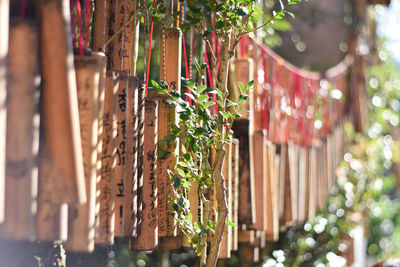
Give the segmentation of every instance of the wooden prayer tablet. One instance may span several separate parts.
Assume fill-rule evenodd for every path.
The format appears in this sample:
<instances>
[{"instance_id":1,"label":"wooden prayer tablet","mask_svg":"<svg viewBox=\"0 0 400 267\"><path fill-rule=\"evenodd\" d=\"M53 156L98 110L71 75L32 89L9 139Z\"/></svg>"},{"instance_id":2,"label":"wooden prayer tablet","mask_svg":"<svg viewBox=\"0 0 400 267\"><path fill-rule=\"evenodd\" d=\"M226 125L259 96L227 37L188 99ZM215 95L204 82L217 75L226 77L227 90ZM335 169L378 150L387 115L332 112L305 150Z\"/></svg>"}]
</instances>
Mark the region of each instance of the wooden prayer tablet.
<instances>
[{"instance_id":1,"label":"wooden prayer tablet","mask_svg":"<svg viewBox=\"0 0 400 267\"><path fill-rule=\"evenodd\" d=\"M276 147L277 146L268 141L268 148L270 164L271 189L272 206L273 222L273 230L271 234L272 235L268 235L268 239L273 241L277 241L279 237L279 203L280 199L279 188L280 158L280 154L276 152Z\"/></svg>"},{"instance_id":2,"label":"wooden prayer tablet","mask_svg":"<svg viewBox=\"0 0 400 267\"><path fill-rule=\"evenodd\" d=\"M290 185L291 205L292 209L292 221L297 222L299 219L299 200L300 202L299 195L299 171L298 167L299 161L299 155L298 146L290 142L288 144L288 160L289 166L288 164L289 169ZM304 198L301 200L304 202ZM301 191L304 192L304 190ZM304 208L304 203L303 205Z\"/></svg>"},{"instance_id":3,"label":"wooden prayer tablet","mask_svg":"<svg viewBox=\"0 0 400 267\"><path fill-rule=\"evenodd\" d=\"M9 36L9 42L7 84L7 116L6 139L6 163L5 218L3 224L0 224L0 236L5 239L22 240L33 240L35 236L35 217L37 209L37 195L38 179L37 160L39 145L39 96L40 92L39 87L40 81L38 51L38 37L36 24L29 20L16 19L11 22Z\"/></svg>"},{"instance_id":4,"label":"wooden prayer tablet","mask_svg":"<svg viewBox=\"0 0 400 267\"><path fill-rule=\"evenodd\" d=\"M231 129L234 131L234 137L239 140L239 152L240 156L239 165L239 198L238 221L239 225L243 225L255 223L256 219L255 206L254 181L250 174L250 147L249 124L249 119L244 118L242 119L236 119Z\"/></svg>"},{"instance_id":5,"label":"wooden prayer tablet","mask_svg":"<svg viewBox=\"0 0 400 267\"><path fill-rule=\"evenodd\" d=\"M225 181L226 198L228 209L227 220L232 221L232 143L230 142L225 144L225 149L226 153L223 164L223 170L222 170ZM218 258L224 258L226 259L231 257L232 243L232 236L233 226L225 225L219 252Z\"/></svg>"},{"instance_id":6,"label":"wooden prayer tablet","mask_svg":"<svg viewBox=\"0 0 400 267\"><path fill-rule=\"evenodd\" d=\"M280 147L280 187L280 225L286 225L292 222L293 220L292 201L291 190L290 171L289 167L288 148L287 144L281 144Z\"/></svg>"},{"instance_id":7,"label":"wooden prayer tablet","mask_svg":"<svg viewBox=\"0 0 400 267\"><path fill-rule=\"evenodd\" d=\"M97 111L98 128L97 133L97 145L96 168L96 201L95 216L96 220L95 225L95 233L97 237L99 231L98 229L99 227L100 197L100 190L101 172L102 150L103 121L104 107L105 90L106 70L106 58L104 52L96 52L91 54L98 60L99 66L98 96Z\"/></svg>"},{"instance_id":8,"label":"wooden prayer tablet","mask_svg":"<svg viewBox=\"0 0 400 267\"><path fill-rule=\"evenodd\" d=\"M69 250L74 251L90 252L94 250L95 238L95 219L96 197L97 164L98 114L99 71L99 62L97 56L75 56L75 63L77 90L78 94L79 117L84 165L84 169L86 184L86 190L87 202L84 204L70 204L69 209L68 234L68 240L65 245Z\"/></svg>"},{"instance_id":9,"label":"wooden prayer tablet","mask_svg":"<svg viewBox=\"0 0 400 267\"><path fill-rule=\"evenodd\" d=\"M253 74L254 70L253 61L250 57L249 59L236 58L231 62L234 66L234 73L236 82L241 82L246 89L247 84L252 80L254 76ZM249 97L249 101L242 105L242 109L249 111L252 106L252 105L253 92L248 92ZM249 112L242 112L244 113L240 113L243 119L244 118L248 118L249 116ZM237 96L238 96L242 93L241 92L237 92ZM236 85L235 84L236 88L240 88Z\"/></svg>"},{"instance_id":10,"label":"wooden prayer tablet","mask_svg":"<svg viewBox=\"0 0 400 267\"><path fill-rule=\"evenodd\" d=\"M169 87L169 91L174 90L180 91L181 85L181 59L182 33L180 29L174 28L169 28L167 29L162 29L161 32L160 62L160 79L168 83Z\"/></svg>"},{"instance_id":11,"label":"wooden prayer tablet","mask_svg":"<svg viewBox=\"0 0 400 267\"><path fill-rule=\"evenodd\" d=\"M39 165L40 176L47 176L46 180L50 184L48 193L53 203L84 203L86 199L85 180L84 175L79 120L78 102L72 48L69 0L40 0L37 5L40 18L40 48L42 80L41 103L41 119L44 125L43 132L47 145L40 148L46 150Z\"/></svg>"},{"instance_id":12,"label":"wooden prayer tablet","mask_svg":"<svg viewBox=\"0 0 400 267\"><path fill-rule=\"evenodd\" d=\"M105 50L106 34L106 28L107 18L106 14L107 4L107 0L98 0L94 2L94 4L93 25L92 26L93 35L92 40L92 50L95 51L99 51L104 52Z\"/></svg>"},{"instance_id":13,"label":"wooden prayer tablet","mask_svg":"<svg viewBox=\"0 0 400 267\"><path fill-rule=\"evenodd\" d=\"M143 174L143 179L138 186L138 217L137 236L132 241L132 248L136 250L154 250L158 244L158 220L157 211L158 207L157 200L157 157L158 109L158 102L153 99L145 99L145 113L144 134L145 138L144 143Z\"/></svg>"},{"instance_id":14,"label":"wooden prayer tablet","mask_svg":"<svg viewBox=\"0 0 400 267\"><path fill-rule=\"evenodd\" d=\"M273 186L273 179L272 174L274 169L272 165L274 162L271 158L271 149L272 151L271 145L266 139L264 144L265 148L264 166L265 170L264 175L265 200L264 217L265 236L267 241L273 241L274 231L274 211ZM267 137L265 135L265 140Z\"/></svg>"},{"instance_id":15,"label":"wooden prayer tablet","mask_svg":"<svg viewBox=\"0 0 400 267\"><path fill-rule=\"evenodd\" d=\"M233 227L232 232L232 250L237 252L238 248L238 233L239 229L238 222L239 197L239 140L234 138L232 141L232 205L232 222L238 227Z\"/></svg>"},{"instance_id":16,"label":"wooden prayer tablet","mask_svg":"<svg viewBox=\"0 0 400 267\"><path fill-rule=\"evenodd\" d=\"M116 17L118 13L118 2L123 0L115 0L113 1L106 1L106 32L105 30L106 35L105 38L106 42L116 34L121 27L117 24L117 19ZM107 70L118 70L117 47L115 40L105 47L105 51L107 58Z\"/></svg>"},{"instance_id":17,"label":"wooden prayer tablet","mask_svg":"<svg viewBox=\"0 0 400 267\"><path fill-rule=\"evenodd\" d=\"M115 114L117 121L117 129L115 159L116 160L115 171L115 237L124 237L124 206L126 194L126 187L125 183L126 179L126 162L127 140L127 125L126 123L127 95L129 80L128 72L120 71L119 74L119 84L117 93L116 108Z\"/></svg>"},{"instance_id":18,"label":"wooden prayer tablet","mask_svg":"<svg viewBox=\"0 0 400 267\"><path fill-rule=\"evenodd\" d=\"M10 0L2 0L0 3L0 65L0 224L4 219L4 213L5 183L5 167L6 135L6 104L7 92L6 88L7 78L7 64L6 60L7 56L9 42L8 38L9 32L9 10Z\"/></svg>"},{"instance_id":19,"label":"wooden prayer tablet","mask_svg":"<svg viewBox=\"0 0 400 267\"><path fill-rule=\"evenodd\" d=\"M168 200L168 197L174 197L173 191L171 185L171 180L168 173L168 169L172 171L176 168L176 156L179 152L179 143L175 142L167 143L163 141L165 137L171 133L172 127L178 123L175 105L164 103L163 98L159 98L158 111L158 140L157 144L161 153L158 159L157 164L158 192L158 217L159 221L158 226L158 233L159 237L178 236L178 231L177 226L174 218L171 214L171 206Z\"/></svg>"},{"instance_id":20,"label":"wooden prayer tablet","mask_svg":"<svg viewBox=\"0 0 400 267\"><path fill-rule=\"evenodd\" d=\"M333 186L334 182L334 167L335 169L334 162L334 142L332 134L329 134L326 138L326 156L327 162L326 160L327 168L327 193L326 198L327 198Z\"/></svg>"},{"instance_id":21,"label":"wooden prayer tablet","mask_svg":"<svg viewBox=\"0 0 400 267\"><path fill-rule=\"evenodd\" d=\"M238 242L241 243L250 243L250 244L254 243L255 239L255 231L253 230L239 230L238 233Z\"/></svg>"},{"instance_id":22,"label":"wooden prayer tablet","mask_svg":"<svg viewBox=\"0 0 400 267\"><path fill-rule=\"evenodd\" d=\"M131 14L133 10L134 1L126 0L117 0L115 4L117 7L115 15L115 22L119 31L122 27L122 32L115 38L113 42L114 48L114 52L116 60L115 65L115 69L121 71L130 71L132 47L132 39L133 25L134 23L129 21Z\"/></svg>"},{"instance_id":23,"label":"wooden prayer tablet","mask_svg":"<svg viewBox=\"0 0 400 267\"><path fill-rule=\"evenodd\" d=\"M138 128L138 94L139 88L142 84L137 77L129 77L129 85L127 91L127 115L126 113L127 124L126 122L127 130L126 169L125 184L126 190L124 206L124 227L125 225L124 235L128 237L132 237L136 236L137 220L137 191L138 179L137 172Z\"/></svg>"},{"instance_id":24,"label":"wooden prayer tablet","mask_svg":"<svg viewBox=\"0 0 400 267\"><path fill-rule=\"evenodd\" d=\"M239 245L239 254L240 262L241 266L247 266L251 264L249 263L254 263L259 261L259 247L253 245L248 243L244 243Z\"/></svg>"},{"instance_id":25,"label":"wooden prayer tablet","mask_svg":"<svg viewBox=\"0 0 400 267\"><path fill-rule=\"evenodd\" d=\"M105 87L104 108L103 118L102 122L103 126L102 141L101 166L101 179L99 184L100 198L99 223L98 233L96 236L95 242L99 244L110 245L114 243L115 215L115 190L114 186L115 182L115 141L117 124L115 114L117 95L119 84L118 74L115 72L107 72L106 75Z\"/></svg>"},{"instance_id":26,"label":"wooden prayer tablet","mask_svg":"<svg viewBox=\"0 0 400 267\"><path fill-rule=\"evenodd\" d=\"M256 207L256 220L254 224L247 225L249 229L257 230L261 231L264 230L264 206L266 205L265 198L266 193L264 189L264 176L266 167L264 164L264 156L266 156L265 149L266 151L266 144L264 144L264 136L267 134L263 131L259 130L254 132L253 137L254 143L253 141L254 164L254 175L255 189L254 193L256 202L255 201Z\"/></svg>"}]
</instances>

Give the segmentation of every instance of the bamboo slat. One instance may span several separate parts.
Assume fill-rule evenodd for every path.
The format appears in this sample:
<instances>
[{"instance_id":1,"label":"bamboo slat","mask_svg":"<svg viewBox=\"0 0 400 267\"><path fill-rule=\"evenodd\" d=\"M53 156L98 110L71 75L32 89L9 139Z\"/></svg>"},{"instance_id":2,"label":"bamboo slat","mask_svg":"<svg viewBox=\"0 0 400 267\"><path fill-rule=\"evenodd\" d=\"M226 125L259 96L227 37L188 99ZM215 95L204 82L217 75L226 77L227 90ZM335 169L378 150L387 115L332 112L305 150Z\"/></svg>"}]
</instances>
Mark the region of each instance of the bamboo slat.
<instances>
[{"instance_id":1,"label":"bamboo slat","mask_svg":"<svg viewBox=\"0 0 400 267\"><path fill-rule=\"evenodd\" d=\"M0 223L4 220L5 180L5 167L6 135L6 104L7 92L6 88L7 64L6 60L7 56L9 41L9 10L10 0L1 0L0 3L0 66L0 135Z\"/></svg>"},{"instance_id":2,"label":"bamboo slat","mask_svg":"<svg viewBox=\"0 0 400 267\"><path fill-rule=\"evenodd\" d=\"M142 84L137 77L129 77L129 84L127 92L127 152L126 159L127 157L126 170L126 179L125 183L126 187L126 191L124 207L125 221L125 236L132 237L136 236L137 220L137 186L138 182L137 169L137 153L138 139L137 141L138 133L138 89Z\"/></svg>"},{"instance_id":3,"label":"bamboo slat","mask_svg":"<svg viewBox=\"0 0 400 267\"><path fill-rule=\"evenodd\" d=\"M314 147L310 147L309 150L308 154L309 154L308 166L306 166L308 169L309 194L307 219L310 220L314 218L316 210L318 203L318 190L317 186L318 186L317 182L318 176L317 178L318 173L317 160L317 149Z\"/></svg>"},{"instance_id":4,"label":"bamboo slat","mask_svg":"<svg viewBox=\"0 0 400 267\"><path fill-rule=\"evenodd\" d=\"M37 202L38 175L37 170L37 160L39 145L39 88L40 78L39 73L38 40L37 26L33 21L20 19L16 19L11 22L9 34L9 40L7 84L7 93L8 97L7 106L6 151L6 163L5 218L3 224L0 224L0 236L5 239L20 240L33 240L35 236L35 221Z\"/></svg>"},{"instance_id":5,"label":"bamboo slat","mask_svg":"<svg viewBox=\"0 0 400 267\"><path fill-rule=\"evenodd\" d=\"M132 41L133 23L129 22L131 14L133 11L133 6L134 2L130 0L115 0L117 7L117 11L115 15L116 21L117 29L122 29L122 31L113 41L115 48L113 52L116 56L116 70L125 71L130 71L130 67L132 47Z\"/></svg>"},{"instance_id":6,"label":"bamboo slat","mask_svg":"<svg viewBox=\"0 0 400 267\"><path fill-rule=\"evenodd\" d=\"M92 50L95 51L99 51L104 52L105 50L106 34L106 28L107 18L106 14L107 6L107 0L95 0L94 3L93 26L92 31L93 31L92 44Z\"/></svg>"},{"instance_id":7,"label":"bamboo slat","mask_svg":"<svg viewBox=\"0 0 400 267\"><path fill-rule=\"evenodd\" d=\"M232 127L234 133L234 137L239 139L239 152L241 156L241 160L239 162L239 204L238 221L239 225L245 225L254 223L256 220L256 214L254 209L255 205L254 184L253 179L250 174L250 148L249 125L249 120L245 118L243 119L236 119Z\"/></svg>"},{"instance_id":8,"label":"bamboo slat","mask_svg":"<svg viewBox=\"0 0 400 267\"><path fill-rule=\"evenodd\" d=\"M84 166L84 171L86 183L86 189L87 203L75 205L71 204L69 208L68 239L65 246L72 251L77 251L90 252L94 250L95 236L95 219L96 197L96 183L97 175L96 171L97 159L98 104L99 78L100 74L98 57L94 56L76 56L75 61L76 79L78 96L79 116L80 125Z\"/></svg>"},{"instance_id":9,"label":"bamboo slat","mask_svg":"<svg viewBox=\"0 0 400 267\"><path fill-rule=\"evenodd\" d=\"M38 7L40 18L40 42L41 70L43 79L41 101L41 118L44 125L43 132L45 136L46 144L40 147L41 151L39 167L40 179L45 180L49 185L50 190L46 192L51 198L54 203L85 203L86 196L80 133L78 104L72 48L69 4L69 0L40 0Z\"/></svg>"},{"instance_id":10,"label":"bamboo slat","mask_svg":"<svg viewBox=\"0 0 400 267\"><path fill-rule=\"evenodd\" d=\"M272 230L268 232L268 240L277 241L279 237L279 177L280 155L276 151L276 146L270 142L267 143L268 149L268 153L270 165L269 171L270 169L271 187L272 211Z\"/></svg>"},{"instance_id":11,"label":"bamboo slat","mask_svg":"<svg viewBox=\"0 0 400 267\"><path fill-rule=\"evenodd\" d=\"M127 97L127 93L129 82L129 78L128 73L124 71L119 71L119 85L117 93L116 113L117 125L116 148L116 152L115 156L116 160L115 175L115 234L116 237L124 237L124 208L126 193L126 166L127 128L126 119Z\"/></svg>"},{"instance_id":12,"label":"bamboo slat","mask_svg":"<svg viewBox=\"0 0 400 267\"><path fill-rule=\"evenodd\" d=\"M290 186L291 203L292 211L292 220L296 223L299 219L299 209L300 203L299 192L299 171L298 167L299 161L299 154L298 147L294 144L290 142L288 144L288 159L289 163L288 168L289 166ZM304 197L300 200L304 202ZM304 190L300 191L304 193ZM304 207L304 204L301 206ZM304 182L302 185L304 186Z\"/></svg>"},{"instance_id":13,"label":"bamboo slat","mask_svg":"<svg viewBox=\"0 0 400 267\"><path fill-rule=\"evenodd\" d=\"M117 122L116 123L115 110L116 96L119 85L118 73L112 72L107 72L106 75L105 87L104 108L103 118L102 122L103 126L102 141L101 166L101 179L99 184L100 198L99 223L98 233L96 237L95 242L99 244L110 245L114 243L115 215L115 190L114 186L115 182L115 142Z\"/></svg>"},{"instance_id":14,"label":"bamboo slat","mask_svg":"<svg viewBox=\"0 0 400 267\"><path fill-rule=\"evenodd\" d=\"M272 176L273 168L272 164L274 163L271 158L271 148L267 139L264 144L265 148L264 167L265 168L264 177L265 195L266 193L265 204L264 216L265 224L264 223L265 231L265 237L266 241L274 241L274 202L273 195L273 178ZM265 139L268 137L265 135Z\"/></svg>"},{"instance_id":15,"label":"bamboo slat","mask_svg":"<svg viewBox=\"0 0 400 267\"><path fill-rule=\"evenodd\" d=\"M145 117L144 134L145 138L144 145L143 172L143 179L138 186L138 221L137 236L132 241L132 247L137 250L152 250L156 248L158 244L158 220L157 211L158 207L157 200L157 154L158 102L153 99L145 99Z\"/></svg>"},{"instance_id":16,"label":"bamboo slat","mask_svg":"<svg viewBox=\"0 0 400 267\"><path fill-rule=\"evenodd\" d=\"M308 159L309 161L308 149L304 147L298 147L298 166L299 174L298 178L299 183L298 192L299 199L298 210L298 215L299 222L303 222L308 216L309 203L309 199L313 197L309 196L312 192L310 190L309 176L308 169Z\"/></svg>"},{"instance_id":17,"label":"bamboo slat","mask_svg":"<svg viewBox=\"0 0 400 267\"><path fill-rule=\"evenodd\" d=\"M280 144L280 176L279 181L280 188L279 186L280 192L280 224L285 227L293 221L292 202L291 188L290 173L288 153L288 148L287 144Z\"/></svg>"}]
</instances>

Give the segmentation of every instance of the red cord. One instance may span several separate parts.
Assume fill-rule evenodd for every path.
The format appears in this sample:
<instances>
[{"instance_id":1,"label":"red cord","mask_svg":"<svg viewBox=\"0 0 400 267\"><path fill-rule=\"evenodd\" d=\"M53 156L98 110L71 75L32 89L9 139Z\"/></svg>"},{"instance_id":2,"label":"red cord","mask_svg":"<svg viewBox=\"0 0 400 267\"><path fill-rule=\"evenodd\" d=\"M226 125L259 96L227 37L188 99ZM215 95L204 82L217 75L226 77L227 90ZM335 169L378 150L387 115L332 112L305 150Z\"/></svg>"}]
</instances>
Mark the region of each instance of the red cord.
<instances>
[{"instance_id":1,"label":"red cord","mask_svg":"<svg viewBox=\"0 0 400 267\"><path fill-rule=\"evenodd\" d=\"M86 48L89 48L89 37L90 23L91 7L90 0L86 0Z\"/></svg>"},{"instance_id":2,"label":"red cord","mask_svg":"<svg viewBox=\"0 0 400 267\"><path fill-rule=\"evenodd\" d=\"M82 32L81 27L82 29L81 12L82 14L81 9L80 0L76 0L76 4L77 14L76 14L78 26L79 32L79 55L82 56L84 55L84 42L82 34Z\"/></svg>"},{"instance_id":3,"label":"red cord","mask_svg":"<svg viewBox=\"0 0 400 267\"><path fill-rule=\"evenodd\" d=\"M149 45L149 49L147 63L146 81L145 97L146 96L148 95L148 91L149 75L150 69L151 51L152 43L153 33L154 21L154 17L152 17L151 22L150 34ZM154 0L153 3L153 7L154 9L155 5L156 0Z\"/></svg>"},{"instance_id":4,"label":"red cord","mask_svg":"<svg viewBox=\"0 0 400 267\"><path fill-rule=\"evenodd\" d=\"M26 5L26 0L22 0L21 3L19 15L19 18L23 18L25 17Z\"/></svg>"}]
</instances>

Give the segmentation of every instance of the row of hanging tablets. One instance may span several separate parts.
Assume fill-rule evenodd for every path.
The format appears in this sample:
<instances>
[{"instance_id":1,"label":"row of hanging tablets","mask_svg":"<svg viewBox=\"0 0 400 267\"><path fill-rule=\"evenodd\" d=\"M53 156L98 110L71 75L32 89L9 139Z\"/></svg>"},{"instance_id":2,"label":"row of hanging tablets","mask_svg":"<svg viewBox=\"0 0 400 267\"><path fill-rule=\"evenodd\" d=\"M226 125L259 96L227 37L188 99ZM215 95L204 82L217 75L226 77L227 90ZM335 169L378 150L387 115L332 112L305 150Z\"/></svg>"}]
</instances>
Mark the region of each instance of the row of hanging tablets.
<instances>
[{"instance_id":1,"label":"row of hanging tablets","mask_svg":"<svg viewBox=\"0 0 400 267\"><path fill-rule=\"evenodd\" d=\"M7 102L4 110L5 140L5 180L0 195L5 197L0 202L1 212L0 237L5 240L63 240L70 251L92 251L95 245L111 245L116 237L128 237L133 250L175 249L189 244L182 237L169 211L167 198L171 191L166 170L176 164L173 156L164 160L157 159L157 140L163 139L177 118L174 107L165 104L156 97L145 97L145 85L135 77L130 77L127 71L106 71L106 65L114 63L101 53L90 53L73 59L68 21L64 19L64 11L57 1L48 1L40 6L41 18L40 28L27 19L13 19L10 27L7 66L2 60L1 71L7 71ZM233 126L235 138L226 147L228 154L224 167L229 207L228 219L239 226L226 228L219 258L229 258L231 250L237 250L239 242L248 244L253 251L278 238L279 230L290 224L312 218L316 208L323 204L334 181L334 168L343 152L343 120L337 123L330 135L316 144L305 147L290 143L272 143L264 130L253 130L254 117L238 119ZM172 31L165 35L171 37L166 46L178 47L180 43L179 35ZM201 217L201 203L196 195L190 195L191 201L200 212L191 212ZM174 81L178 84L180 75L178 70L172 78L167 74L163 79L170 83ZM173 56L172 47L167 54L170 58L164 60L179 60L179 56ZM243 71L251 80L249 68L240 67ZM0 51L8 45L1 43Z\"/></svg>"}]
</instances>

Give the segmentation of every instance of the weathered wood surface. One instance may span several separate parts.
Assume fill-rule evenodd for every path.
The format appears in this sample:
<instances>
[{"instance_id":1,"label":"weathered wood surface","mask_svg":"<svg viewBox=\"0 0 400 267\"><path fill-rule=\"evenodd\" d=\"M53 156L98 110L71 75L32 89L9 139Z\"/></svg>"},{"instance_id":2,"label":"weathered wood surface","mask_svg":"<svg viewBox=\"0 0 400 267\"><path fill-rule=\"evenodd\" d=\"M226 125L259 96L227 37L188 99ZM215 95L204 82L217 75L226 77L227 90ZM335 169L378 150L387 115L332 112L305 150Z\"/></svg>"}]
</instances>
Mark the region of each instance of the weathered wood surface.
<instances>
[{"instance_id":1,"label":"weathered wood surface","mask_svg":"<svg viewBox=\"0 0 400 267\"><path fill-rule=\"evenodd\" d=\"M106 34L107 13L106 15L107 5L107 0L95 0L94 3L93 26L92 49L94 51L99 51L104 52L105 50Z\"/></svg>"},{"instance_id":2,"label":"weathered wood surface","mask_svg":"<svg viewBox=\"0 0 400 267\"><path fill-rule=\"evenodd\" d=\"M39 145L39 96L40 92L39 87L40 83L38 49L38 38L37 25L31 20L16 19L11 21L9 36L9 40L7 84L7 116L6 139L6 163L5 218L3 224L0 224L0 236L5 239L20 240L33 240L35 236L35 223L36 217L38 177L37 166L37 160Z\"/></svg>"},{"instance_id":3,"label":"weathered wood surface","mask_svg":"<svg viewBox=\"0 0 400 267\"><path fill-rule=\"evenodd\" d=\"M296 223L299 219L299 184L299 171L298 166L299 162L298 147L292 143L290 141L288 144L288 159L289 163L288 168L289 168L290 186L291 203L292 211L292 221ZM300 191L303 192L305 191Z\"/></svg>"},{"instance_id":4,"label":"weathered wood surface","mask_svg":"<svg viewBox=\"0 0 400 267\"><path fill-rule=\"evenodd\" d=\"M54 203L84 203L86 199L85 183L83 165L79 122L78 105L71 36L69 0L40 0L37 6L40 19L40 43L41 71L43 79L41 101L41 118L44 126L43 131L45 143L40 146L40 156L39 171L40 179L49 184L48 194Z\"/></svg>"},{"instance_id":5,"label":"weathered wood surface","mask_svg":"<svg viewBox=\"0 0 400 267\"><path fill-rule=\"evenodd\" d=\"M308 177L309 184L308 182L309 187L308 192L309 190L308 210L307 219L310 220L314 218L316 210L318 206L318 185L317 181L318 177L317 154L317 148L313 147L310 147L308 153L309 155L308 166L305 167L308 168Z\"/></svg>"},{"instance_id":6,"label":"weathered wood surface","mask_svg":"<svg viewBox=\"0 0 400 267\"><path fill-rule=\"evenodd\" d=\"M97 163L98 125L98 101L100 66L97 56L75 56L75 62L76 78L78 98L79 114L79 118L81 134L86 191L87 201L83 204L72 204L69 206L68 235L68 240L65 246L72 251L77 251L90 252L94 250L95 238L95 229L96 187L97 171L96 167Z\"/></svg>"},{"instance_id":7,"label":"weathered wood surface","mask_svg":"<svg viewBox=\"0 0 400 267\"><path fill-rule=\"evenodd\" d=\"M239 194L239 140L234 138L233 137L232 144L232 222L238 227L233 227L232 232L233 230L232 237L232 250L237 252L238 248L238 236L239 228L238 224Z\"/></svg>"},{"instance_id":8,"label":"weathered wood surface","mask_svg":"<svg viewBox=\"0 0 400 267\"><path fill-rule=\"evenodd\" d=\"M119 84L118 74L114 72L107 72L106 75L105 87L104 108L103 118L102 122L103 126L102 141L101 166L101 179L99 184L100 198L99 223L98 233L96 236L96 243L110 245L114 243L115 215L115 190L114 186L115 182L115 175L114 171L115 167L115 141L117 124L115 114L117 95Z\"/></svg>"},{"instance_id":9,"label":"weathered wood surface","mask_svg":"<svg viewBox=\"0 0 400 267\"><path fill-rule=\"evenodd\" d=\"M143 175L143 179L138 186L138 220L137 235L132 242L132 247L137 250L152 250L156 248L158 244L158 210L157 189L158 185L157 180L157 156L158 112L158 102L153 99L145 99L145 111L144 134L146 137L144 141Z\"/></svg>"}]
</instances>

